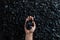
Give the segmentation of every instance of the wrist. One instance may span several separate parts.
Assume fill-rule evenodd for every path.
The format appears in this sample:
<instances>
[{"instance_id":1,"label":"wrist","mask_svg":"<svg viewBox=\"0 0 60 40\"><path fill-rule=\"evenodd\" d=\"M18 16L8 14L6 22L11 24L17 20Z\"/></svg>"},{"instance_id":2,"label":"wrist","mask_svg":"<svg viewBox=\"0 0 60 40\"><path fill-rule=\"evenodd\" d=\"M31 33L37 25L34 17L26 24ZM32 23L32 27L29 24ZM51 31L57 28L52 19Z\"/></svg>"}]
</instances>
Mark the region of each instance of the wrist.
<instances>
[{"instance_id":1,"label":"wrist","mask_svg":"<svg viewBox=\"0 0 60 40\"><path fill-rule=\"evenodd\" d=\"M26 36L33 36L33 33L27 33Z\"/></svg>"},{"instance_id":2,"label":"wrist","mask_svg":"<svg viewBox=\"0 0 60 40\"><path fill-rule=\"evenodd\" d=\"M33 40L33 33L29 33L31 34L26 34L25 39L26 40Z\"/></svg>"}]
</instances>

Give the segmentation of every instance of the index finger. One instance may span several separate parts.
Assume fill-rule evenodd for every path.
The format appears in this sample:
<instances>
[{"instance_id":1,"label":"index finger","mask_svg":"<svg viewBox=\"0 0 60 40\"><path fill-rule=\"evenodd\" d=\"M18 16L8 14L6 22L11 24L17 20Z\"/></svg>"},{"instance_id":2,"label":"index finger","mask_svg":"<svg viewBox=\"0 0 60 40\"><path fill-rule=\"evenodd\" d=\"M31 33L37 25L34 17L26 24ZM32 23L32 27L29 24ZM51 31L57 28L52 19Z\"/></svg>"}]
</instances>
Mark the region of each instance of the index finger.
<instances>
[{"instance_id":1,"label":"index finger","mask_svg":"<svg viewBox=\"0 0 60 40\"><path fill-rule=\"evenodd\" d=\"M30 20L34 20L34 17L30 16L29 17Z\"/></svg>"}]
</instances>

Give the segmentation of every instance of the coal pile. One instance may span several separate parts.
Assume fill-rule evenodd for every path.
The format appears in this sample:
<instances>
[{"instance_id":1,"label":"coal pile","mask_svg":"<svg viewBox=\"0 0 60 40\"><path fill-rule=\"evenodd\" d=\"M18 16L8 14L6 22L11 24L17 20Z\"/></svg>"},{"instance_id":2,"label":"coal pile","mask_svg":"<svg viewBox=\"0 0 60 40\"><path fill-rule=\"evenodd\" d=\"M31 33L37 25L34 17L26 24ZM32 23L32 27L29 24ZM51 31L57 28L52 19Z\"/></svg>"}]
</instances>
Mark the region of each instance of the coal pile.
<instances>
[{"instance_id":1,"label":"coal pile","mask_svg":"<svg viewBox=\"0 0 60 40\"><path fill-rule=\"evenodd\" d=\"M25 40L25 38L24 25L23 27L26 17L31 15L32 16L35 18L36 26L37 24L36 29L34 33L34 40L60 40L60 1L58 0L0 0L0 40Z\"/></svg>"}]
</instances>

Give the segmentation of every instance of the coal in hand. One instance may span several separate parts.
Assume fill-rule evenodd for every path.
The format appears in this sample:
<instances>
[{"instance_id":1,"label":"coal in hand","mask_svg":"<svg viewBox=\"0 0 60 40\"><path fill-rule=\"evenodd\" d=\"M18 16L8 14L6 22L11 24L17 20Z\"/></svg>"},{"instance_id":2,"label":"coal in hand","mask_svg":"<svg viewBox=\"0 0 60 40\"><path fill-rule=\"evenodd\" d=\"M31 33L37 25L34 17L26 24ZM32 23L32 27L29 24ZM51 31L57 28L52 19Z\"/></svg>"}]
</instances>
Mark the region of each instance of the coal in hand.
<instances>
[{"instance_id":1,"label":"coal in hand","mask_svg":"<svg viewBox=\"0 0 60 40\"><path fill-rule=\"evenodd\" d=\"M33 29L32 28L32 26L34 26L32 22L32 20L28 21L27 20L26 26L27 30Z\"/></svg>"}]
</instances>

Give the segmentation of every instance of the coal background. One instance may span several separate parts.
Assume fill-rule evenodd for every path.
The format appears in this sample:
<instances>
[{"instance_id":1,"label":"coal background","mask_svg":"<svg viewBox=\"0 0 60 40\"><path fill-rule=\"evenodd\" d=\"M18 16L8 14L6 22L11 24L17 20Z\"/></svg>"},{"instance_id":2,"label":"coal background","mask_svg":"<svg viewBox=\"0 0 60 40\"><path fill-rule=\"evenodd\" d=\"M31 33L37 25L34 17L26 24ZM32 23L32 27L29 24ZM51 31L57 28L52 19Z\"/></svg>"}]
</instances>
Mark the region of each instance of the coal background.
<instances>
[{"instance_id":1,"label":"coal background","mask_svg":"<svg viewBox=\"0 0 60 40\"><path fill-rule=\"evenodd\" d=\"M58 0L0 0L0 40L25 40L25 38L24 25L23 27L25 20L26 17L31 15L32 16L35 18L36 26L37 24L36 29L34 33L34 40L60 40L60 1Z\"/></svg>"}]
</instances>

